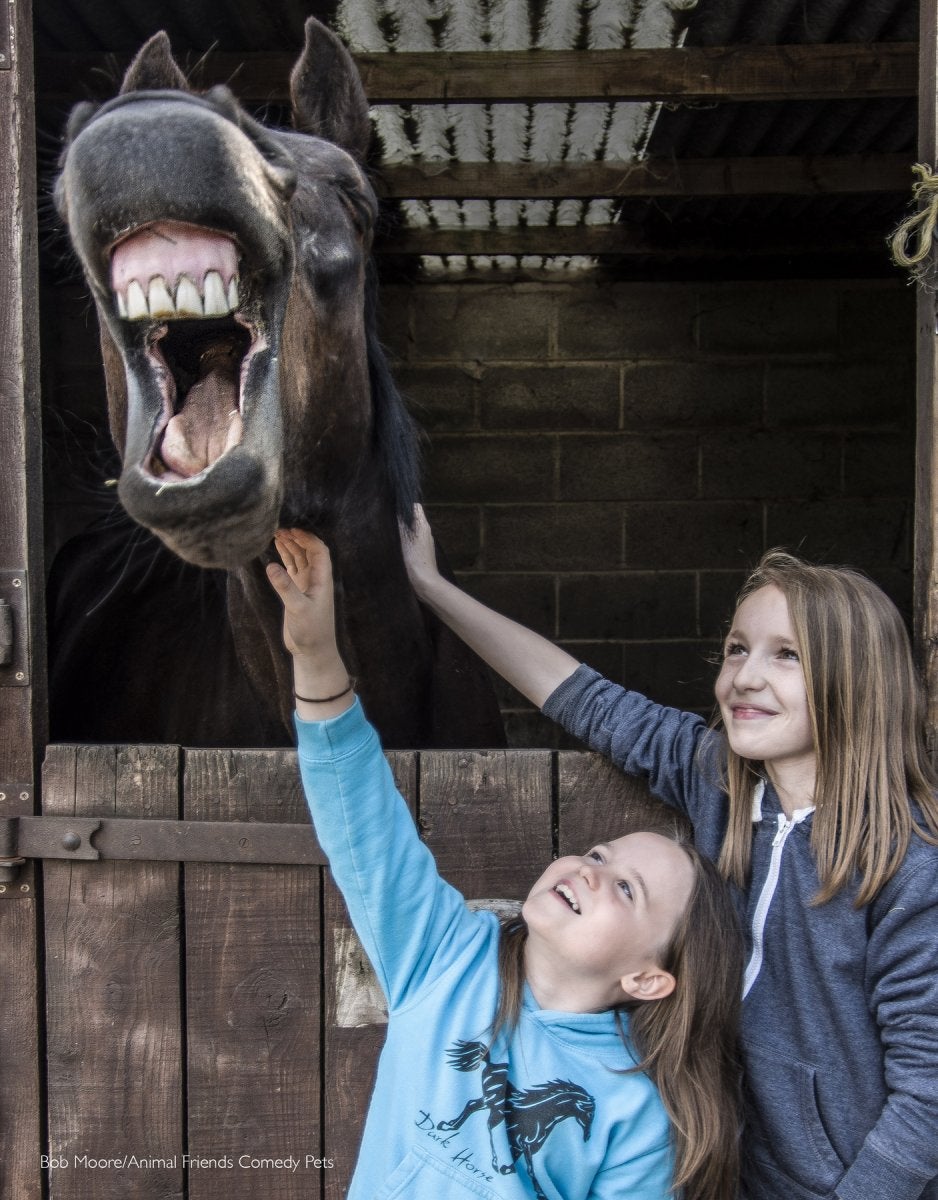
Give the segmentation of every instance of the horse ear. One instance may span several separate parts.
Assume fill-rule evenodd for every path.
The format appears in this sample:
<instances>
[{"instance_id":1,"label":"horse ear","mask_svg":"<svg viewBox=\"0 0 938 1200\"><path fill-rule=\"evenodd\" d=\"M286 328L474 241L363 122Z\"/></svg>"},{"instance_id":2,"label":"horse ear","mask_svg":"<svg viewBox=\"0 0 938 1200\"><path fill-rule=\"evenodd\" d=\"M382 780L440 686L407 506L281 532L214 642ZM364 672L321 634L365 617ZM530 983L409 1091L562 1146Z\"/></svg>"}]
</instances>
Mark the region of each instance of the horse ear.
<instances>
[{"instance_id":1,"label":"horse ear","mask_svg":"<svg viewBox=\"0 0 938 1200\"><path fill-rule=\"evenodd\" d=\"M367 102L357 69L349 53L337 37L313 17L306 21L304 49L291 74L290 83L294 122L296 129L333 141L363 162L370 142L370 125Z\"/></svg>"},{"instance_id":2,"label":"horse ear","mask_svg":"<svg viewBox=\"0 0 938 1200\"><path fill-rule=\"evenodd\" d=\"M161 30L145 43L132 62L126 73L120 89L121 94L143 90L176 90L189 91L187 80L173 58L168 35Z\"/></svg>"}]
</instances>

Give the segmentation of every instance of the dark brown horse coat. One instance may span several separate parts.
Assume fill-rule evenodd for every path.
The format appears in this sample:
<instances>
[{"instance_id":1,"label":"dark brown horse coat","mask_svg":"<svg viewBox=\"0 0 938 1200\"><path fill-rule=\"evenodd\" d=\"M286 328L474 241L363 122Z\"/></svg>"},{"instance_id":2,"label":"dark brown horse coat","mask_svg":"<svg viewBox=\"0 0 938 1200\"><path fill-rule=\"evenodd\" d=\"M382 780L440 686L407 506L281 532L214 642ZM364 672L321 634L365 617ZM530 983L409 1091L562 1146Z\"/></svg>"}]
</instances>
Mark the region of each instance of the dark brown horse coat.
<instances>
[{"instance_id":1,"label":"dark brown horse coat","mask_svg":"<svg viewBox=\"0 0 938 1200\"><path fill-rule=\"evenodd\" d=\"M50 578L52 731L54 739L160 741L212 746L289 743L292 702L289 662L281 644L279 604L262 572L277 525L311 528L330 545L335 565L340 640L364 704L388 747L499 745L504 741L494 699L480 663L420 606L406 579L397 533L418 495L417 435L394 387L376 337L369 253L377 202L362 167L371 128L360 80L346 50L330 32L310 18L305 47L290 79L295 131L272 131L253 120L223 86L198 96L189 90L162 33L146 43L127 73L119 96L100 107L80 104L71 117L55 197L98 309L112 435L121 457L119 499L137 526L114 522L67 545Z\"/></svg>"}]
</instances>

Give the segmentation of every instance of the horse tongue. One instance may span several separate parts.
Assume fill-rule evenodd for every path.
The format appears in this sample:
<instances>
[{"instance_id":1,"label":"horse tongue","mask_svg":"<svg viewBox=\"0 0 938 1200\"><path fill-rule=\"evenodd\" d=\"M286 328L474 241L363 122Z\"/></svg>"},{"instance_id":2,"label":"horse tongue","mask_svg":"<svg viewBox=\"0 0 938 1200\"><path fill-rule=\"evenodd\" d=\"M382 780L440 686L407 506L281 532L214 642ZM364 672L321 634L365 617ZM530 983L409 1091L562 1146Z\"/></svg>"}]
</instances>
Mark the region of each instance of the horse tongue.
<instances>
[{"instance_id":1,"label":"horse tongue","mask_svg":"<svg viewBox=\"0 0 938 1200\"><path fill-rule=\"evenodd\" d=\"M230 372L224 368L211 370L190 389L183 408L166 425L159 456L171 471L188 478L201 472L240 440L242 433L242 422L238 407L237 382Z\"/></svg>"}]
</instances>

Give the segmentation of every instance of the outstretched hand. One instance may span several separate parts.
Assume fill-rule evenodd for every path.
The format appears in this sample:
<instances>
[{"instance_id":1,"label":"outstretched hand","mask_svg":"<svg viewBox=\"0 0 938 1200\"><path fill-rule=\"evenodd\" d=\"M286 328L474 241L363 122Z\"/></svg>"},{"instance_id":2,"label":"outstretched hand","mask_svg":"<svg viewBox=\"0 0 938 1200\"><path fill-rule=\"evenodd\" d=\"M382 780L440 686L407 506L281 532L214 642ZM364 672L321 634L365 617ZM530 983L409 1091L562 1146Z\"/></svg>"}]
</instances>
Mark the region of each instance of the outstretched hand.
<instances>
[{"instance_id":1,"label":"outstretched hand","mask_svg":"<svg viewBox=\"0 0 938 1200\"><path fill-rule=\"evenodd\" d=\"M268 577L284 606L284 642L291 655L319 654L335 647L335 629L332 568L329 550L323 542L313 534L299 529L279 529L273 540L284 567L271 562L266 569Z\"/></svg>"},{"instance_id":2,"label":"outstretched hand","mask_svg":"<svg viewBox=\"0 0 938 1200\"><path fill-rule=\"evenodd\" d=\"M425 596L425 589L440 577L437 565L435 546L433 536L423 508L420 504L415 504L413 529L409 529L404 525L400 524L400 536L404 562L411 584L419 596Z\"/></svg>"}]
</instances>

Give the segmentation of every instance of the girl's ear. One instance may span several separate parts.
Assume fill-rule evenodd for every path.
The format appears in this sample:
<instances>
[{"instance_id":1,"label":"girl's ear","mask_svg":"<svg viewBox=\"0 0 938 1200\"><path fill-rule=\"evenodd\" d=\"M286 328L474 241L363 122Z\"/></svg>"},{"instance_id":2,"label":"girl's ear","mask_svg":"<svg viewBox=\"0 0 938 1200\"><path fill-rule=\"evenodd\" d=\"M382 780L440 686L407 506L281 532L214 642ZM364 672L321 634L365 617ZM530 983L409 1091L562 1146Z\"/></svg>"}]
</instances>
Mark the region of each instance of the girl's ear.
<instances>
[{"instance_id":1,"label":"girl's ear","mask_svg":"<svg viewBox=\"0 0 938 1200\"><path fill-rule=\"evenodd\" d=\"M661 968L657 967L623 976L620 981L621 987L629 998L639 1001L649 1001L663 999L674 992L676 985L676 979L671 973Z\"/></svg>"}]
</instances>

